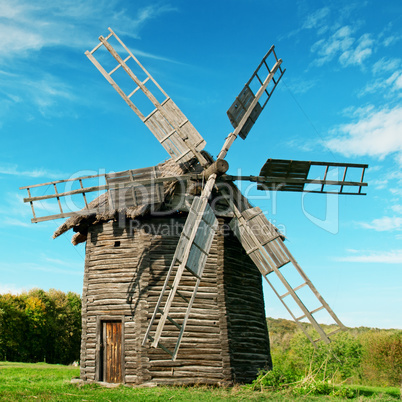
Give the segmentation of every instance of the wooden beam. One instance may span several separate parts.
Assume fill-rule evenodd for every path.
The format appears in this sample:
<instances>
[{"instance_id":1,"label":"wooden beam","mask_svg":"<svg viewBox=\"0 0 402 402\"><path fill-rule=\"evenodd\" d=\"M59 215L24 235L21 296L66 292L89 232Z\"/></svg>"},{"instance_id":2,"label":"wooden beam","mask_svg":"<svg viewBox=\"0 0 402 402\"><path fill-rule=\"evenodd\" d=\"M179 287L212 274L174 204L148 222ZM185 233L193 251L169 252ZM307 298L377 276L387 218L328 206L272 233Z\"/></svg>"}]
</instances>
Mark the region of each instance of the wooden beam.
<instances>
[{"instance_id":1,"label":"wooden beam","mask_svg":"<svg viewBox=\"0 0 402 402\"><path fill-rule=\"evenodd\" d=\"M223 175L220 180L229 181L243 180L247 181L256 182L262 184L276 183L293 184L323 184L332 185L355 186L367 186L367 183L357 182L349 182L328 180L310 179L300 179L284 178L261 176L244 176L240 175L236 176L232 175ZM304 191L311 192L306 190Z\"/></svg>"}]
</instances>

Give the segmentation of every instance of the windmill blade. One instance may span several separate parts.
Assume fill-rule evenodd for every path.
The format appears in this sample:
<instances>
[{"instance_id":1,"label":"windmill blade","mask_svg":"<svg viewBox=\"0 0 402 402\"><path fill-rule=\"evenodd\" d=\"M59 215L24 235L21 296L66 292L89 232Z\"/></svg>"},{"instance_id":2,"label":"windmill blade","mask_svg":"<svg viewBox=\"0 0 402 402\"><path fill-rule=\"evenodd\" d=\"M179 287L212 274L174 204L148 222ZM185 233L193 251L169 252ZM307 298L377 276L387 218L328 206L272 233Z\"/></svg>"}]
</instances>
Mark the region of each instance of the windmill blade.
<instances>
[{"instance_id":1,"label":"windmill blade","mask_svg":"<svg viewBox=\"0 0 402 402\"><path fill-rule=\"evenodd\" d=\"M176 359L177 354L191 309L193 302L195 298L218 223L214 213L208 203L208 199L210 195L216 179L216 174L212 174L209 178L200 197L195 197L192 204L172 260L169 270L149 324L143 342L144 346L148 340L152 341L151 347L159 347L172 356L172 360ZM187 303L187 308L183 318L180 322L172 318L169 314L176 294ZM195 278L195 282L192 293L190 298L184 297L179 290L179 285L185 270L186 270ZM177 337L173 348L169 349L167 345L161 342L166 321L169 321L178 331ZM155 322L156 328L153 327Z\"/></svg>"},{"instance_id":2,"label":"windmill blade","mask_svg":"<svg viewBox=\"0 0 402 402\"><path fill-rule=\"evenodd\" d=\"M272 159L268 159L262 168L259 176L257 180L259 184L258 189L263 190L270 189L278 191L291 191L302 192L343 194L354 195L367 195L362 192L362 187L367 186L367 183L363 182L365 171L368 167L367 164L303 161Z\"/></svg>"},{"instance_id":3,"label":"windmill blade","mask_svg":"<svg viewBox=\"0 0 402 402\"><path fill-rule=\"evenodd\" d=\"M265 107L273 92L285 72L281 66L282 60L277 58L273 45L264 57L255 71L228 111L227 113L232 125L235 129L227 138L218 156L219 159L223 159L238 136L245 139L260 114ZM269 65L272 58L275 62L271 68Z\"/></svg>"},{"instance_id":4,"label":"windmill blade","mask_svg":"<svg viewBox=\"0 0 402 402\"><path fill-rule=\"evenodd\" d=\"M119 94L150 130L173 159L180 164L187 162L195 156L203 167L209 164L201 153L205 146L206 142L182 112L146 69L141 64L115 33L109 28L110 33L106 38L99 36L100 43L91 51L85 53L91 61ZM117 62L116 66L108 72L95 57L94 53L104 46ZM130 79L130 84L134 83L134 88L124 91L111 76L117 72L121 72L120 67L127 73ZM145 116L131 99L142 93L146 96L146 106L152 105L153 110ZM124 59L109 42L110 39L115 39L127 55ZM146 79L141 79L132 71L139 68L139 73ZM154 87L155 95L150 91L149 86ZM134 62L131 68L128 62Z\"/></svg>"},{"instance_id":5,"label":"windmill blade","mask_svg":"<svg viewBox=\"0 0 402 402\"><path fill-rule=\"evenodd\" d=\"M357 195L367 195L361 190L368 185L364 180L365 171L369 166L365 164L303 161L274 159L268 159L262 168L259 176L226 175L221 177L222 180L234 181L239 180L245 180L258 183L257 189L262 190L279 191L302 192L332 194Z\"/></svg>"},{"instance_id":6,"label":"windmill blade","mask_svg":"<svg viewBox=\"0 0 402 402\"><path fill-rule=\"evenodd\" d=\"M261 273L292 317L314 346L317 341L321 339L326 343L330 342L329 336L343 329L344 326L314 286L287 248L282 240L282 236L278 231L267 219L259 208L251 208L241 212L234 204L231 198L227 197L228 202L234 212L234 217L230 224L230 226L242 245ZM312 315L322 310L326 310L338 327L333 331L327 334ZM298 292L304 288L309 289L312 294L319 301L319 306L313 309L307 308ZM300 278L301 282L296 286L290 284L280 270L285 266L290 267ZM304 319L308 319L320 337L314 340L306 330L301 323ZM279 279L286 291L282 294L277 290L269 276L275 276ZM292 310L289 298L295 302L298 309L302 312L301 315L296 315Z\"/></svg>"},{"instance_id":7,"label":"windmill blade","mask_svg":"<svg viewBox=\"0 0 402 402\"><path fill-rule=\"evenodd\" d=\"M233 103L227 112L227 114L233 127L237 130L241 138L245 139L262 111L265 107L273 92L285 72L281 67L282 60L277 58L273 45L264 57L251 77ZM259 102L261 97L261 102Z\"/></svg>"},{"instance_id":8,"label":"windmill blade","mask_svg":"<svg viewBox=\"0 0 402 402\"><path fill-rule=\"evenodd\" d=\"M77 215L101 214L107 211L119 210L145 204L151 205L163 202L164 197L163 183L175 180L189 178L193 175L168 176L161 177L159 169L155 167L144 168L113 173L85 176L22 187L19 190L27 190L28 196L23 202L30 203L33 216L31 223L71 217ZM100 205L91 203L89 199L91 193L98 195L109 190L108 203ZM52 213L44 216L38 216L38 210ZM50 188L51 193L46 194ZM61 192L61 187L65 189Z\"/></svg>"}]
</instances>

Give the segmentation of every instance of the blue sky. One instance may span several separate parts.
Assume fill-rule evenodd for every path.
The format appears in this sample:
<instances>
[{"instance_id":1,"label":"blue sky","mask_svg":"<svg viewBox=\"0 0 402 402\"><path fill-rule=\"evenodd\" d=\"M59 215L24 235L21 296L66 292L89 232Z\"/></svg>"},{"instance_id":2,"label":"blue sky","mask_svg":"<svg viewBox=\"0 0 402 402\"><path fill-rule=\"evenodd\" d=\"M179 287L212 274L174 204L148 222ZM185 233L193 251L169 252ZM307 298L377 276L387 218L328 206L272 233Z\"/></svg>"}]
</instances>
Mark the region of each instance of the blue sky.
<instances>
[{"instance_id":1,"label":"blue sky","mask_svg":"<svg viewBox=\"0 0 402 402\"><path fill-rule=\"evenodd\" d=\"M270 2L259 0L169 1L12 1L0 0L0 29L2 40L0 63L0 290L17 292L35 287L81 292L85 250L83 246L71 246L71 232L55 240L50 237L61 221L30 224L31 210L22 200L26 195L19 187L68 177L152 166L166 159L167 155L148 130L114 91L84 55L98 43L97 37L108 34L107 28L111 26L179 106L207 141L206 149L216 156L231 128L226 112L264 54L273 43L287 71L263 113L245 141L238 139L227 156L231 173L258 174L267 157L338 162L367 163L368 196L363 197L329 196L312 194L262 193L243 185L253 204L266 211L270 220L286 233L288 247L327 301L346 325L391 328L402 328L402 172L402 4L398 1L292 1ZM265 288L266 313L271 316L290 318L270 290Z\"/></svg>"}]
</instances>

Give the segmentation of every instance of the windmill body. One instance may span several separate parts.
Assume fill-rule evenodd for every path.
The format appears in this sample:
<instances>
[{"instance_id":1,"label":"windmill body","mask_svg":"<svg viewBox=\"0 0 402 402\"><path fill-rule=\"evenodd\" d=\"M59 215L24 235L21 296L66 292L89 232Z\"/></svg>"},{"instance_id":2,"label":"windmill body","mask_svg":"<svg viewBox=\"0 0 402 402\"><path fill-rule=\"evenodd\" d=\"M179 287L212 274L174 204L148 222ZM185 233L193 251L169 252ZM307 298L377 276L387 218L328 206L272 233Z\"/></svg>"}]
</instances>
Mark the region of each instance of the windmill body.
<instances>
[{"instance_id":1,"label":"windmill body","mask_svg":"<svg viewBox=\"0 0 402 402\"><path fill-rule=\"evenodd\" d=\"M260 368L271 368L271 364L262 290L262 277L267 281L295 321L314 345L319 340L330 342L329 336L313 315L326 312L335 324L335 332L344 328L342 323L322 297L284 244L284 238L259 209L253 208L234 183L237 179L257 182L259 190L290 191L363 195L365 165L268 159L258 176L231 176L226 174L228 165L224 158L238 135L245 140L285 72L272 46L227 112L234 129L227 137L215 161L204 149L206 142L177 106L111 29L109 36L99 38L100 42L87 56L153 134L170 155L169 160L157 166L114 173L76 178L25 187L35 222L68 217L55 233L54 238L72 228L75 232L73 243L87 242L83 294L83 329L81 353L81 376L83 380L138 384L146 382L163 383L228 383L252 381ZM56 201L61 213L37 217L34 204L46 199ZM74 197L82 198L84 208L73 211L69 208ZM34 195L43 186L53 186L54 193L46 196ZM307 291L316 305L307 305L300 296ZM109 55L115 64L110 68L104 67L105 55ZM300 324L304 321L311 322L315 336ZM285 275L290 269L299 280L290 282ZM323 170L317 177L309 177L314 167ZM103 180L104 184L88 185L94 180ZM101 193L98 197L90 202L90 195Z\"/></svg>"},{"instance_id":2,"label":"windmill body","mask_svg":"<svg viewBox=\"0 0 402 402\"><path fill-rule=\"evenodd\" d=\"M179 329L169 320L164 328L163 349L141 345L174 254L179 235L176 228L184 226L186 214L176 214L158 218L152 217L137 218L134 225L130 219L124 227L117 221L111 221L91 226L88 232L84 280L82 313L83 331L81 350L81 378L85 381L123 382L129 384L155 383L162 384L185 384L189 383L228 384L235 382L250 382L255 378L259 369L271 367L268 333L265 318L261 275L233 235L227 235L228 219L219 218L219 223L191 311L176 359L172 361L167 351L174 349ZM174 322L181 323L194 287L194 276L187 270L183 275L177 295L171 308L169 315Z\"/></svg>"}]
</instances>

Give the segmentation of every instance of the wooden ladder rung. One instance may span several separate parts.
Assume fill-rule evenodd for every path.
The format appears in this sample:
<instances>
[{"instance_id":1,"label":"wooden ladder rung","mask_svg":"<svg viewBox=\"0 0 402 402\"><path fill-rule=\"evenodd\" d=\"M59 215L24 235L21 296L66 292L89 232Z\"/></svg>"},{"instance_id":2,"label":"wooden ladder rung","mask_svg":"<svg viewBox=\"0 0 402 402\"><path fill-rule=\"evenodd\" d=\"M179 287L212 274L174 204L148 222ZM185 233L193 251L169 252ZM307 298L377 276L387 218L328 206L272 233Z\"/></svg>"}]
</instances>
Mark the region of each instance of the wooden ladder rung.
<instances>
[{"instance_id":1,"label":"wooden ladder rung","mask_svg":"<svg viewBox=\"0 0 402 402\"><path fill-rule=\"evenodd\" d=\"M167 140L174 134L176 133L179 134L177 131L177 129L173 128L166 136L159 140L159 141L161 144ZM185 124L190 120L186 119L178 125L178 128L181 129L184 125ZM186 140L189 138L187 137L181 139Z\"/></svg>"},{"instance_id":2,"label":"wooden ladder rung","mask_svg":"<svg viewBox=\"0 0 402 402\"><path fill-rule=\"evenodd\" d=\"M177 290L176 293L179 297L180 297L185 301L188 303L191 301L182 294L182 293ZM169 285L166 286L171 289L173 288Z\"/></svg>"},{"instance_id":3,"label":"wooden ladder rung","mask_svg":"<svg viewBox=\"0 0 402 402\"><path fill-rule=\"evenodd\" d=\"M263 247L264 247L271 242L275 240L279 237L282 237L279 234L275 235L271 238L266 241L267 242L261 243Z\"/></svg>"},{"instance_id":4,"label":"wooden ladder rung","mask_svg":"<svg viewBox=\"0 0 402 402\"><path fill-rule=\"evenodd\" d=\"M306 284L307 286L307 282L304 283L292 289L295 292L300 289L304 287ZM282 299L291 294L291 291L289 291L279 297Z\"/></svg>"},{"instance_id":5,"label":"wooden ladder rung","mask_svg":"<svg viewBox=\"0 0 402 402\"><path fill-rule=\"evenodd\" d=\"M343 330L340 326L339 328L336 329L327 334L328 337L337 333Z\"/></svg>"},{"instance_id":6,"label":"wooden ladder rung","mask_svg":"<svg viewBox=\"0 0 402 402\"><path fill-rule=\"evenodd\" d=\"M292 261L289 260L285 260L283 263L278 265L277 268L280 269L281 268L290 262Z\"/></svg>"},{"instance_id":7,"label":"wooden ladder rung","mask_svg":"<svg viewBox=\"0 0 402 402\"><path fill-rule=\"evenodd\" d=\"M172 318L169 316L167 316L167 319L180 330L181 330L182 327Z\"/></svg>"},{"instance_id":8,"label":"wooden ladder rung","mask_svg":"<svg viewBox=\"0 0 402 402\"><path fill-rule=\"evenodd\" d=\"M96 47L87 53L90 53L92 55L95 51L99 49L103 44L101 41L97 46L94 46ZM103 38L107 41L113 34L114 33L110 33L106 38Z\"/></svg>"},{"instance_id":9,"label":"wooden ladder rung","mask_svg":"<svg viewBox=\"0 0 402 402\"><path fill-rule=\"evenodd\" d=\"M255 74L255 76L260 83L262 87L263 83L263 82L260 78L258 74L259 73Z\"/></svg>"},{"instance_id":10,"label":"wooden ladder rung","mask_svg":"<svg viewBox=\"0 0 402 402\"><path fill-rule=\"evenodd\" d=\"M158 347L159 347L167 353L173 357L173 352L170 350L160 342L158 342ZM148 337L153 343L154 339L151 335L148 335Z\"/></svg>"},{"instance_id":11,"label":"wooden ladder rung","mask_svg":"<svg viewBox=\"0 0 402 402\"><path fill-rule=\"evenodd\" d=\"M179 324L172 318L168 315L166 317L168 320L169 321L174 325L180 330L181 330L181 328L180 324ZM159 308L157 309L160 314L162 314L165 312L161 309Z\"/></svg>"},{"instance_id":12,"label":"wooden ladder rung","mask_svg":"<svg viewBox=\"0 0 402 402\"><path fill-rule=\"evenodd\" d=\"M140 86L138 86L126 97L131 98L140 88L141 90ZM143 81L142 82L143 86L144 85L149 81L150 77L149 76Z\"/></svg>"},{"instance_id":13,"label":"wooden ladder rung","mask_svg":"<svg viewBox=\"0 0 402 402\"><path fill-rule=\"evenodd\" d=\"M325 308L324 307L323 305L309 312L309 315L311 315ZM296 317L296 321L298 321L307 317L307 315L303 315L297 318Z\"/></svg>"},{"instance_id":14,"label":"wooden ladder rung","mask_svg":"<svg viewBox=\"0 0 402 402\"><path fill-rule=\"evenodd\" d=\"M108 74L110 76L122 66L123 65L119 63L115 68L111 70ZM125 64L131 57L131 55L130 55L126 57L123 61Z\"/></svg>"},{"instance_id":15,"label":"wooden ladder rung","mask_svg":"<svg viewBox=\"0 0 402 402\"><path fill-rule=\"evenodd\" d=\"M277 239L277 238L281 236L278 234L271 238L266 241L266 242L260 244L265 248L266 245ZM254 247L246 251L246 252L248 255L258 250L260 250L259 249L258 245Z\"/></svg>"}]
</instances>

